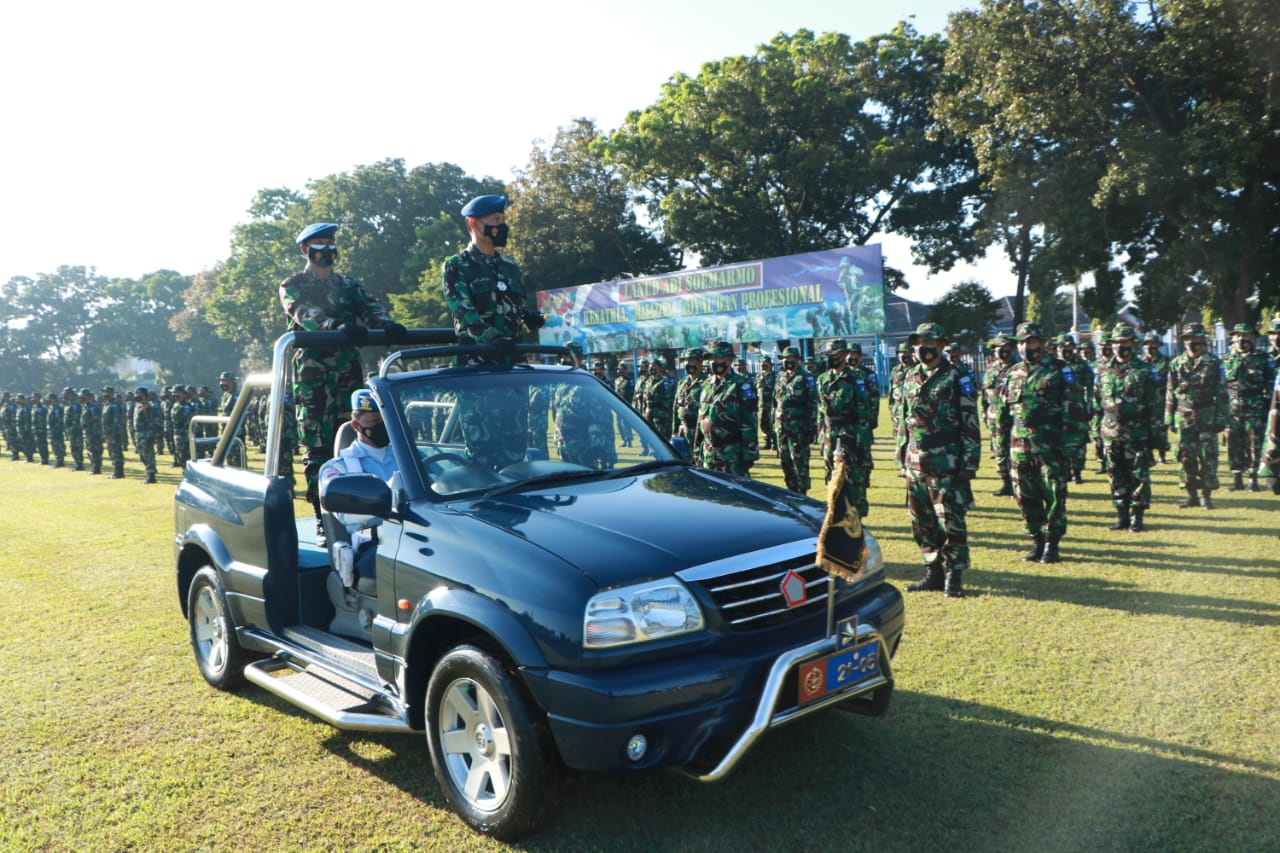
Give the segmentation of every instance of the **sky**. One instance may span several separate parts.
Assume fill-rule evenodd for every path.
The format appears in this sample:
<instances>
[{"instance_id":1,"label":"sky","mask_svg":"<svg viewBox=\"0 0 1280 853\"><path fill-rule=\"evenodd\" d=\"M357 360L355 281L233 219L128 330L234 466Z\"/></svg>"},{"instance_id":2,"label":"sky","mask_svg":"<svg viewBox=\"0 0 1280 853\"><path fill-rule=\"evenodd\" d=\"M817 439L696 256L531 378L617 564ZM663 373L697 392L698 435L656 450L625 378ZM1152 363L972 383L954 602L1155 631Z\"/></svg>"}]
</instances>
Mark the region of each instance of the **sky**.
<instances>
[{"instance_id":1,"label":"sky","mask_svg":"<svg viewBox=\"0 0 1280 853\"><path fill-rule=\"evenodd\" d=\"M164 268L193 275L228 256L230 235L260 189L284 187L304 192L308 181L389 158L402 158L410 169L424 163L454 163L471 176L505 179L528 164L530 151L577 117L592 118L603 132L619 127L628 112L656 102L663 84L679 71L695 75L704 62L751 53L778 33L839 31L861 40L909 18L920 32L942 31L949 12L975 4L960 0L910 0L860 4L849 0L652 0L629 4L560 0L472 3L396 0L290 3L273 0L233 0L204 4L125 0L112 4L82 0L11 3L0 15L0 111L6 131L0 166L0 280L54 272L61 265L85 265L108 277L138 277ZM997 296L1013 292L1013 278L1000 258L932 277L911 265L908 241L889 234L882 242L886 262L908 272L909 298L932 303L956 282L977 277Z\"/></svg>"}]
</instances>

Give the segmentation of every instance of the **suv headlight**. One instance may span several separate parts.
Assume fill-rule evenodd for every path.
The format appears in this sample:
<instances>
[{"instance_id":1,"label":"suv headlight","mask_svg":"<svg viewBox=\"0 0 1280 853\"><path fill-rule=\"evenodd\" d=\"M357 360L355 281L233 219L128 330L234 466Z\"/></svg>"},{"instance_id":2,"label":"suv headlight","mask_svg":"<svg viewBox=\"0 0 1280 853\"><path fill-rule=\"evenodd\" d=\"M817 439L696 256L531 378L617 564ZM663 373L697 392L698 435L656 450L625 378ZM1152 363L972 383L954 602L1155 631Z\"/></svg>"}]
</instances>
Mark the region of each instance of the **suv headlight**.
<instances>
[{"instance_id":1,"label":"suv headlight","mask_svg":"<svg viewBox=\"0 0 1280 853\"><path fill-rule=\"evenodd\" d=\"M583 641L586 648L606 648L660 639L700 630L705 626L702 611L696 600L683 584L671 577L661 580L607 590L592 597L585 607Z\"/></svg>"},{"instance_id":2,"label":"suv headlight","mask_svg":"<svg viewBox=\"0 0 1280 853\"><path fill-rule=\"evenodd\" d=\"M864 528L864 537L862 558L865 575L870 575L880 571L884 566L884 559L881 547L876 539L869 531Z\"/></svg>"}]
</instances>

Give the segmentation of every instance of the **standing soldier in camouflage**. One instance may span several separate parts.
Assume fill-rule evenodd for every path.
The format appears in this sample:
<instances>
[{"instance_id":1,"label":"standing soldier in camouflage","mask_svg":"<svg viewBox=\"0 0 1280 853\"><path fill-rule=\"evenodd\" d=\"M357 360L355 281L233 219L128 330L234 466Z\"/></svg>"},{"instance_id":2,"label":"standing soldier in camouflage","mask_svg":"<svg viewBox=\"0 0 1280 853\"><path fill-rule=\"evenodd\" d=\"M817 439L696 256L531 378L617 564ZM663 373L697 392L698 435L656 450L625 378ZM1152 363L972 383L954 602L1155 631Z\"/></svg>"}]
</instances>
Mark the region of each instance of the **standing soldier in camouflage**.
<instances>
[{"instance_id":1,"label":"standing soldier in camouflage","mask_svg":"<svg viewBox=\"0 0 1280 853\"><path fill-rule=\"evenodd\" d=\"M1274 384L1268 415L1267 430L1259 466L1257 473L1265 479L1273 494L1280 495L1280 371L1278 371Z\"/></svg>"},{"instance_id":2,"label":"standing soldier in camouflage","mask_svg":"<svg viewBox=\"0 0 1280 853\"><path fill-rule=\"evenodd\" d=\"M1229 400L1230 415L1227 430L1228 459L1233 476L1232 492L1245 489L1243 478L1247 472L1250 479L1248 491L1258 492L1257 474L1265 432L1270 397L1276 374L1275 366L1269 355L1256 350L1257 330L1249 323L1240 323L1232 331L1233 350L1224 361L1226 386Z\"/></svg>"},{"instance_id":3,"label":"standing soldier in camouflage","mask_svg":"<svg viewBox=\"0 0 1280 853\"><path fill-rule=\"evenodd\" d=\"M650 359L648 380L645 384L644 400L645 408L643 413L656 432L665 439L670 440L674 414L675 390L675 382L668 377L665 363L660 356L654 354Z\"/></svg>"},{"instance_id":4,"label":"standing soldier in camouflage","mask_svg":"<svg viewBox=\"0 0 1280 853\"><path fill-rule=\"evenodd\" d=\"M612 470L617 460L613 431L613 415L605 408L592 404L590 396L581 385L567 385L557 394L553 404L555 441L560 460L600 470Z\"/></svg>"},{"instance_id":5,"label":"standing soldier in camouflage","mask_svg":"<svg viewBox=\"0 0 1280 853\"><path fill-rule=\"evenodd\" d=\"M20 461L20 440L17 430L17 406L12 395L6 391L0 399L0 417L2 421L3 433L6 445L11 461Z\"/></svg>"},{"instance_id":6,"label":"standing soldier in camouflage","mask_svg":"<svg viewBox=\"0 0 1280 853\"><path fill-rule=\"evenodd\" d=\"M878 422L881 394L879 380L873 363L868 363L864 358L861 344L854 342L849 345L849 351L846 363L863 381L867 393L866 410L868 429L873 432L878 428Z\"/></svg>"},{"instance_id":7,"label":"standing soldier in camouflage","mask_svg":"<svg viewBox=\"0 0 1280 853\"><path fill-rule=\"evenodd\" d=\"M1071 404L1089 421L1092 417L1092 407L1095 394L1092 367L1078 354L1076 340L1065 334L1058 337L1058 358L1072 371L1075 381L1068 389L1072 397ZM1068 479L1078 484L1082 483L1082 473L1087 463L1088 435L1086 430L1080 428L1064 438L1067 442Z\"/></svg>"},{"instance_id":8,"label":"standing soldier in camouflage","mask_svg":"<svg viewBox=\"0 0 1280 853\"><path fill-rule=\"evenodd\" d=\"M40 457L42 465L49 465L48 409L45 404L44 396L38 392L33 392L31 400L32 416L32 424L36 454Z\"/></svg>"},{"instance_id":9,"label":"standing soldier in camouflage","mask_svg":"<svg viewBox=\"0 0 1280 853\"><path fill-rule=\"evenodd\" d=\"M632 405L635 397L635 388L630 361L622 360L619 365L619 370L613 381L612 386L615 393L630 405ZM625 420L619 418L618 423L619 434L623 447L631 447L634 439L634 434L630 426Z\"/></svg>"},{"instance_id":10,"label":"standing soldier in camouflage","mask_svg":"<svg viewBox=\"0 0 1280 853\"><path fill-rule=\"evenodd\" d=\"M21 393L17 397L17 429L23 455L28 463L34 463L35 447L35 439L31 401Z\"/></svg>"},{"instance_id":11,"label":"standing soldier in camouflage","mask_svg":"<svg viewBox=\"0 0 1280 853\"><path fill-rule=\"evenodd\" d=\"M169 385L163 387L159 405L162 414L161 445L157 448L157 452L163 450L172 455L174 450L173 445L171 411L173 399L173 386Z\"/></svg>"},{"instance_id":12,"label":"standing soldier in camouflage","mask_svg":"<svg viewBox=\"0 0 1280 853\"><path fill-rule=\"evenodd\" d=\"M849 499L863 518L869 513L867 491L871 466L871 427L869 419L869 396L865 379L848 364L849 345L842 339L830 339L824 347L829 368L817 378L819 438L825 465L825 480L829 482L835 468L837 454L843 454L847 459Z\"/></svg>"},{"instance_id":13,"label":"standing soldier in camouflage","mask_svg":"<svg viewBox=\"0 0 1280 853\"><path fill-rule=\"evenodd\" d=\"M190 421L193 412L192 407L188 400L190 386L176 385L174 389L174 399L171 409L171 426L174 444L174 467L184 468L190 457L190 446L188 436Z\"/></svg>"},{"instance_id":14,"label":"standing soldier in camouflage","mask_svg":"<svg viewBox=\"0 0 1280 853\"><path fill-rule=\"evenodd\" d=\"M1274 366L1280 371L1280 312L1271 321L1269 329L1267 333L1269 344L1268 354L1271 358Z\"/></svg>"},{"instance_id":15,"label":"standing soldier in camouflage","mask_svg":"<svg viewBox=\"0 0 1280 853\"><path fill-rule=\"evenodd\" d=\"M141 463L145 471L144 484L156 484L156 456L162 424L162 418L158 404L152 399L149 390L140 386L135 393L135 405L133 417L133 430L135 445Z\"/></svg>"},{"instance_id":16,"label":"standing soldier in camouflage","mask_svg":"<svg viewBox=\"0 0 1280 853\"><path fill-rule=\"evenodd\" d=\"M681 377L676 387L673 405L673 435L682 436L688 441L690 448L698 448L701 443L698 431L700 398L703 384L707 377L703 373L703 363L707 352L701 347L691 347L684 355L686 375Z\"/></svg>"},{"instance_id":17,"label":"standing soldier in camouflage","mask_svg":"<svg viewBox=\"0 0 1280 853\"><path fill-rule=\"evenodd\" d=\"M1047 563L1059 562L1059 543L1067 528L1066 509L1068 489L1068 450L1074 433L1086 422L1073 387L1076 381L1073 370L1064 363L1049 356L1046 347L1047 337L1038 324L1024 322L1018 326L1016 337L1021 361L1010 368L1005 381L1004 404L1011 420L1010 449L1015 501L1023 516L1027 533L1033 537L1034 546L1022 559Z\"/></svg>"},{"instance_id":18,"label":"standing soldier in camouflage","mask_svg":"<svg viewBox=\"0 0 1280 853\"><path fill-rule=\"evenodd\" d=\"M811 486L810 471L811 446L815 438L817 415L817 387L815 379L800 368L801 357L798 347L788 346L783 351L783 369L775 384L774 421L777 447L787 489L802 495L807 494Z\"/></svg>"},{"instance_id":19,"label":"standing soldier in camouflage","mask_svg":"<svg viewBox=\"0 0 1280 853\"><path fill-rule=\"evenodd\" d=\"M899 343L896 350L897 360L890 372L888 394L895 453L895 458L900 458L903 444L905 438L900 429L903 413L903 387L906 374L916 363L914 352L914 336L909 336L908 339ZM906 472L899 468L898 477L906 477Z\"/></svg>"},{"instance_id":20,"label":"standing soldier in camouflage","mask_svg":"<svg viewBox=\"0 0 1280 853\"><path fill-rule=\"evenodd\" d=\"M1164 411L1167 389L1167 381L1170 359L1162 353L1163 342L1160 336L1152 330L1143 337L1143 362L1154 370L1158 381L1158 395L1160 412ZM1170 447L1168 431L1162 420L1154 428L1152 439L1152 450L1158 454L1159 461L1164 464Z\"/></svg>"},{"instance_id":21,"label":"standing soldier in camouflage","mask_svg":"<svg viewBox=\"0 0 1280 853\"><path fill-rule=\"evenodd\" d=\"M82 419L83 405L76 391L66 386L63 390L64 418L65 430L67 436L72 464L74 471L84 471L84 433Z\"/></svg>"},{"instance_id":22,"label":"standing soldier in camouflage","mask_svg":"<svg viewBox=\"0 0 1280 853\"><path fill-rule=\"evenodd\" d=\"M1099 466L1098 473L1108 473L1108 468L1101 430L1101 417L1100 402L1097 396L1097 388L1104 372L1108 369L1114 357L1114 351L1111 330L1100 332L1098 355L1093 365L1093 385L1090 395L1089 437L1092 441Z\"/></svg>"},{"instance_id":23,"label":"standing soldier in camouflage","mask_svg":"<svg viewBox=\"0 0 1280 853\"><path fill-rule=\"evenodd\" d=\"M1097 390L1102 412L1102 434L1106 449L1113 504L1117 511L1117 520L1110 530L1144 531L1143 516L1151 501L1150 470L1151 449L1158 443L1157 433L1163 431L1163 410L1158 389L1161 379L1157 367L1135 357L1138 344L1136 332L1125 324L1116 325L1112 335L1115 354Z\"/></svg>"},{"instance_id":24,"label":"standing soldier in camouflage","mask_svg":"<svg viewBox=\"0 0 1280 853\"><path fill-rule=\"evenodd\" d=\"M104 440L102 419L103 415L102 406L87 387L80 391L82 429L86 451L89 461L91 475L101 474Z\"/></svg>"},{"instance_id":25,"label":"standing soldier in camouflage","mask_svg":"<svg viewBox=\"0 0 1280 853\"><path fill-rule=\"evenodd\" d=\"M348 346L337 349L298 349L294 356L294 388L301 443L305 450L306 499L314 506L318 534L323 534L317 479L320 466L331 457L337 427L351 416L346 410L353 392L364 386L365 372L357 347L366 342L369 329L385 329L391 342L407 341L407 330L389 317L380 304L373 300L356 280L333 272L338 251L335 240L337 226L329 223L310 224L297 235L296 243L307 261L303 271L282 281L278 296L290 322L289 331L342 331Z\"/></svg>"},{"instance_id":26,"label":"standing soldier in camouflage","mask_svg":"<svg viewBox=\"0 0 1280 853\"><path fill-rule=\"evenodd\" d=\"M903 415L900 429L904 436L897 462L907 473L907 506L916 543L920 547L926 572L921 580L907 587L908 592L942 590L947 597L963 597L962 574L969 569L969 548L967 543L966 504L960 483L974 479L980 459L980 436L974 388L941 353L947 335L938 323L924 323L917 327L916 364L906 372L903 390Z\"/></svg>"},{"instance_id":27,"label":"standing soldier in camouflage","mask_svg":"<svg viewBox=\"0 0 1280 853\"><path fill-rule=\"evenodd\" d=\"M58 395L51 392L48 396L47 413L47 432L55 468L65 467L66 447L65 422L65 415L64 408Z\"/></svg>"},{"instance_id":28,"label":"standing soldier in camouflage","mask_svg":"<svg viewBox=\"0 0 1280 853\"><path fill-rule=\"evenodd\" d=\"M962 345L957 342L951 342L946 349L946 356L962 379L966 379L973 386L977 389L978 385L976 373L972 367L963 361L964 350ZM973 508L976 504L972 490L972 481L965 481L962 486L965 490L968 508Z\"/></svg>"},{"instance_id":29,"label":"standing soldier in camouflage","mask_svg":"<svg viewBox=\"0 0 1280 853\"><path fill-rule=\"evenodd\" d=\"M221 393L217 413L223 416L230 416L238 394L238 383L234 374L229 371L222 371L219 376L219 385Z\"/></svg>"},{"instance_id":30,"label":"standing soldier in camouflage","mask_svg":"<svg viewBox=\"0 0 1280 853\"><path fill-rule=\"evenodd\" d=\"M983 378L981 398L981 416L988 429L991 452L997 475L1001 481L1001 486L992 496L1014 496L1010 466L1010 421L1007 408L1002 405L1006 378L1009 370L1014 364L1014 342L1001 332L990 343L996 357L989 361Z\"/></svg>"},{"instance_id":31,"label":"standing soldier in camouflage","mask_svg":"<svg viewBox=\"0 0 1280 853\"><path fill-rule=\"evenodd\" d=\"M114 388L106 385L102 390L103 395L102 414L102 431L107 449L107 454L112 463L113 469L109 479L124 479L124 452L127 439L127 429L126 425L127 411L125 404L116 398Z\"/></svg>"},{"instance_id":32,"label":"standing soldier in camouflage","mask_svg":"<svg viewBox=\"0 0 1280 853\"><path fill-rule=\"evenodd\" d=\"M754 388L749 379L732 370L733 350L729 342L717 341L710 346L708 354L712 361L711 374L705 381L702 389L699 408L699 427L701 434L701 465L707 469L747 476L752 465L759 457L757 415L757 401Z\"/></svg>"},{"instance_id":33,"label":"standing soldier in camouflage","mask_svg":"<svg viewBox=\"0 0 1280 853\"><path fill-rule=\"evenodd\" d=\"M1188 496L1180 506L1212 508L1211 493L1218 489L1218 434L1226 428L1228 409L1222 362L1216 356L1208 352L1205 329L1201 323L1187 323L1181 336L1185 351L1172 359L1169 370L1164 421L1177 432L1179 440L1177 455L1180 465L1180 486L1186 490Z\"/></svg>"},{"instance_id":34,"label":"standing soldier in camouflage","mask_svg":"<svg viewBox=\"0 0 1280 853\"><path fill-rule=\"evenodd\" d=\"M779 376L774 371L773 361L769 356L762 357L760 373L757 383L760 405L760 424L765 443L763 448L778 451L775 414L776 387Z\"/></svg>"}]
</instances>

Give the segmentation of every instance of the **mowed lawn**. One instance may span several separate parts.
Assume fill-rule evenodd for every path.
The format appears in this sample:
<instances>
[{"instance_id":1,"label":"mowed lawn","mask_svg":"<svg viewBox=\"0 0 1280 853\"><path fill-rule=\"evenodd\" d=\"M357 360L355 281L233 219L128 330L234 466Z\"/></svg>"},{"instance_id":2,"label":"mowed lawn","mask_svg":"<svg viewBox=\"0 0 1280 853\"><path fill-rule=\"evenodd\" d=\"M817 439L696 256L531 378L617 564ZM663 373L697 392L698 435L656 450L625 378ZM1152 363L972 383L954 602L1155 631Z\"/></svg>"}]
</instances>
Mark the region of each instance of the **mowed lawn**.
<instances>
[{"instance_id":1,"label":"mowed lawn","mask_svg":"<svg viewBox=\"0 0 1280 853\"><path fill-rule=\"evenodd\" d=\"M1073 489L1062 563L1047 566L1020 561L1028 545L1013 499L989 496L996 484L985 461L969 523L974 565L963 601L925 593L908 597L906 635L894 663L898 688L888 716L874 720L831 711L772 733L727 781L703 786L674 773L572 779L557 824L514 849L623 851L774 850L1275 850L1280 845L1280 500L1267 494L1218 492L1216 510L1180 509L1175 466L1158 464L1148 533L1113 532L1105 476L1091 473ZM161 485L145 487L135 459L126 482L0 460L0 488L9 498L0 562L0 850L490 850L510 847L470 833L452 816L434 782L423 739L339 732L253 686L230 695L208 688L194 665L172 575L172 498L177 469L161 468ZM879 439L869 522L885 546L892 582L905 586L921 572L886 439ZM753 473L780 484L781 472L771 451Z\"/></svg>"}]
</instances>

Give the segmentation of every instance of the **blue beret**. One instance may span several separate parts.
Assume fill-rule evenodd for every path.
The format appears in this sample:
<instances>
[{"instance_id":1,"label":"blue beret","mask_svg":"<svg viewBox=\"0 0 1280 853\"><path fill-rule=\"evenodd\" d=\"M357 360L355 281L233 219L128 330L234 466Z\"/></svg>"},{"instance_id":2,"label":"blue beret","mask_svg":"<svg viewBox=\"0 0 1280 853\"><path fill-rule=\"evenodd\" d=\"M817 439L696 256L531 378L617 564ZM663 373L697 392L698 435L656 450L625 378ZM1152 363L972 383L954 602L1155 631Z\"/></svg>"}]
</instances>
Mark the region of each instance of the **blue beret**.
<instances>
[{"instance_id":1,"label":"blue beret","mask_svg":"<svg viewBox=\"0 0 1280 853\"><path fill-rule=\"evenodd\" d=\"M351 397L351 410L356 413L363 412L377 412L379 411L376 401L373 396L372 392L367 389L361 389L354 391Z\"/></svg>"},{"instance_id":2,"label":"blue beret","mask_svg":"<svg viewBox=\"0 0 1280 853\"><path fill-rule=\"evenodd\" d=\"M461 215L465 217L482 217L497 212L504 211L507 201L504 196L496 195L482 195L474 198L462 208Z\"/></svg>"},{"instance_id":3,"label":"blue beret","mask_svg":"<svg viewBox=\"0 0 1280 853\"><path fill-rule=\"evenodd\" d=\"M305 243L314 238L325 238L334 239L339 226L331 223L314 223L305 227L297 236L296 243L300 245Z\"/></svg>"}]
</instances>

